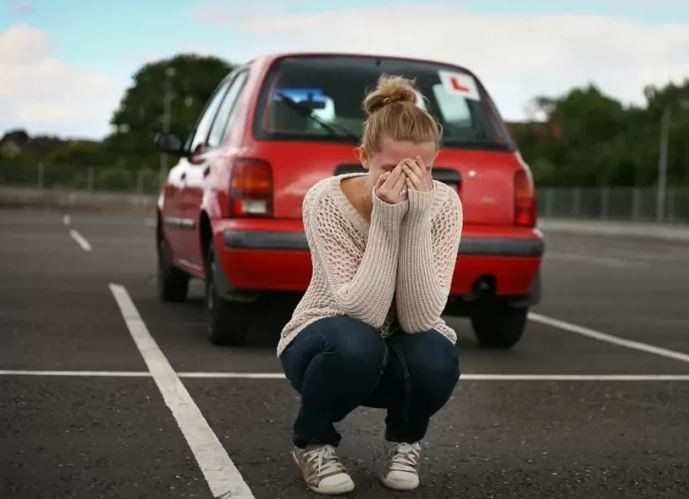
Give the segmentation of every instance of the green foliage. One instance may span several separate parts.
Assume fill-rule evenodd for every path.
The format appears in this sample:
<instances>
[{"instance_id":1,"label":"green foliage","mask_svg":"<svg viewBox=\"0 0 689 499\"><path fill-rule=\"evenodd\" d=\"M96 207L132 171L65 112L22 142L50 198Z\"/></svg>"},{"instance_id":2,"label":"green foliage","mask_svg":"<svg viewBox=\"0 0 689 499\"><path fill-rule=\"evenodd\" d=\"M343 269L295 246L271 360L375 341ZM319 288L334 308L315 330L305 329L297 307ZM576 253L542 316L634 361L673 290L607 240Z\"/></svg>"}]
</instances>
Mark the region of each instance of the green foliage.
<instances>
[{"instance_id":1,"label":"green foliage","mask_svg":"<svg viewBox=\"0 0 689 499\"><path fill-rule=\"evenodd\" d=\"M534 100L534 104L546 118L544 122L512 124L511 128L522 154L531 167L537 184L553 186L649 186L657 182L657 170L661 119L664 109L669 106L673 112L669 137L668 185L689 186L689 109L682 108L680 104L689 98L689 79L681 85L670 84L662 88L648 87L644 91L648 102L645 108L624 107L617 101L603 94L593 85L583 88L574 89L560 98L539 97Z\"/></svg>"},{"instance_id":2,"label":"green foliage","mask_svg":"<svg viewBox=\"0 0 689 499\"><path fill-rule=\"evenodd\" d=\"M108 165L111 161L106 151L101 143L86 141L73 141L65 144L47 155L46 159L49 164L67 164L82 167Z\"/></svg>"},{"instance_id":3,"label":"green foliage","mask_svg":"<svg viewBox=\"0 0 689 499\"><path fill-rule=\"evenodd\" d=\"M195 55L179 55L172 58L145 65L133 76L134 83L126 92L118 108L114 113L110 123L115 127L115 132L105 140L105 146L118 163L127 166L139 166L143 164L152 168L158 168L159 156L153 146L154 135L164 129L165 103L166 92L170 97L170 118L169 129L184 138L194 128L195 124L212 92L224 77L232 70L233 66L216 57L203 57Z\"/></svg>"},{"instance_id":4,"label":"green foliage","mask_svg":"<svg viewBox=\"0 0 689 499\"><path fill-rule=\"evenodd\" d=\"M656 184L661 119L665 109L671 109L671 123L669 137L668 186L689 186L689 109L679 106L684 100L689 104L689 79L679 85L670 84L660 88L651 86L644 88L647 104L643 107L627 107L602 93L593 85L575 89L558 98L539 96L532 103L545 119L539 122L513 123L510 127L523 156L530 166L538 185L561 186L648 186ZM136 74L112 117L113 133L101 142L60 140L56 137L31 137L23 130L10 130L0 138L0 158L4 163L35 167L40 161L46 165L46 185L50 176L60 168L80 182L87 177L84 172L92 170L89 178L93 188L105 188L157 190L160 156L152 144L155 134L164 128L165 94L170 95L170 130L184 138L193 128L212 92L234 66L218 58L183 54L143 66Z\"/></svg>"},{"instance_id":5,"label":"green foliage","mask_svg":"<svg viewBox=\"0 0 689 499\"><path fill-rule=\"evenodd\" d=\"M94 168L92 182L96 189L99 185L120 189L129 189L136 186L137 178L143 178L144 190L158 186L158 174L160 155L154 148L154 135L164 128L165 100L166 93L170 98L170 130L178 134L184 139L194 126L212 92L226 75L232 70L233 66L218 58L184 54L145 65L134 75L131 87L127 89L112 117L113 133L100 142L64 140L53 137L31 137L23 130L10 130L0 138L0 158L7 164L35 166L39 163L64 170L65 178L72 178L72 169L75 178L84 179L88 168ZM136 172L142 169L146 172L140 177Z\"/></svg>"},{"instance_id":6,"label":"green foliage","mask_svg":"<svg viewBox=\"0 0 689 499\"><path fill-rule=\"evenodd\" d=\"M29 138L28 134L25 130L21 129L16 129L12 130L8 130L0 140L0 144L1 144L7 141L12 141L20 146L24 145L28 142Z\"/></svg>"}]
</instances>

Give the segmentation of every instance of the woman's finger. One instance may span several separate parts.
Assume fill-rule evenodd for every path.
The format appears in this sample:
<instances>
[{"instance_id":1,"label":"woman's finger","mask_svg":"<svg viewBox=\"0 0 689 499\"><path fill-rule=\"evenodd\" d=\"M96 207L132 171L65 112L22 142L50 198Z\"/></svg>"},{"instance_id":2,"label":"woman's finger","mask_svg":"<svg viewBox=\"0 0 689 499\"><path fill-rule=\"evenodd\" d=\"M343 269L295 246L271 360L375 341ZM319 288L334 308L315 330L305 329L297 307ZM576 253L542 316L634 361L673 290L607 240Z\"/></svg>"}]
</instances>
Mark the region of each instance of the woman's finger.
<instances>
[{"instance_id":1,"label":"woman's finger","mask_svg":"<svg viewBox=\"0 0 689 499\"><path fill-rule=\"evenodd\" d=\"M376 181L375 187L376 191L382 186L386 179L386 175L385 174L381 174Z\"/></svg>"},{"instance_id":2,"label":"woman's finger","mask_svg":"<svg viewBox=\"0 0 689 499\"><path fill-rule=\"evenodd\" d=\"M388 187L392 187L396 182L399 177L399 176L403 174L403 170L400 162L399 164L395 166L391 172L389 174L386 181L386 186Z\"/></svg>"},{"instance_id":3,"label":"woman's finger","mask_svg":"<svg viewBox=\"0 0 689 499\"><path fill-rule=\"evenodd\" d=\"M408 158L405 164L406 164L409 169L415 173L416 173L419 178L421 178L423 171L419 166L415 159L409 158Z\"/></svg>"},{"instance_id":4,"label":"woman's finger","mask_svg":"<svg viewBox=\"0 0 689 499\"><path fill-rule=\"evenodd\" d=\"M426 166L424 162L420 156L418 155L414 158L416 163L421 170L422 172L426 170Z\"/></svg>"},{"instance_id":5,"label":"woman's finger","mask_svg":"<svg viewBox=\"0 0 689 499\"><path fill-rule=\"evenodd\" d=\"M412 182L417 190L420 190L421 185L422 187L421 179L417 173L409 166L405 163L404 168L404 170L407 175L412 181Z\"/></svg>"},{"instance_id":6,"label":"woman's finger","mask_svg":"<svg viewBox=\"0 0 689 499\"><path fill-rule=\"evenodd\" d=\"M421 170L422 174L422 180L425 187L429 190L433 190L433 181L431 171L427 169L425 164L422 158L418 154L415 159Z\"/></svg>"},{"instance_id":7,"label":"woman's finger","mask_svg":"<svg viewBox=\"0 0 689 499\"><path fill-rule=\"evenodd\" d=\"M401 174L398 178L393 187L393 192L395 193L399 193L404 186L405 186L407 177L403 174Z\"/></svg>"}]
</instances>

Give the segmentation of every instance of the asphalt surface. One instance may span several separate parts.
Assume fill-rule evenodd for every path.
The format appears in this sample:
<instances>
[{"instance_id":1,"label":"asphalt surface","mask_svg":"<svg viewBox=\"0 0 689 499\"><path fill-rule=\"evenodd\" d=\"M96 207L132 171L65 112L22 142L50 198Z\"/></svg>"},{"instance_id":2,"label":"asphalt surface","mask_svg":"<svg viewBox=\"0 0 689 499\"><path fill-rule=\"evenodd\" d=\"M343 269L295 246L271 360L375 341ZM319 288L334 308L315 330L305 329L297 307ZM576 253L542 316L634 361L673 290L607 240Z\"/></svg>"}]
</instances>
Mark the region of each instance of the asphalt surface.
<instances>
[{"instance_id":1,"label":"asphalt surface","mask_svg":"<svg viewBox=\"0 0 689 499\"><path fill-rule=\"evenodd\" d=\"M253 324L247 348L214 347L205 337L201 283L194 282L187 304L163 304L156 297L152 221L136 216L72 213L67 225L60 211L2 210L0 214L0 401L0 498L58 497L212 497L207 480L132 337L108 285L113 282L125 287L147 328L256 498L315 498L295 476L289 456L291 423L298 407L297 395L284 379L189 377L189 373L281 373L274 349L281 324L289 318L290 302L262 303L263 315ZM448 404L433 418L423 451L421 488L402 494L385 490L373 476L382 455L383 410L359 408L338 426L344 437L339 452L357 484L351 498L582 497L689 497L689 265L689 251L685 244L548 232L543 270L543 299L521 342L511 351L479 349L466 318L447 318L459 333L460 362L464 376ZM572 332L578 327L665 349L654 353ZM547 379L485 379L490 374L541 375ZM69 233L75 229L93 248L86 252ZM571 329L545 324L538 316L566 322ZM645 375L644 379L609 379L611 375ZM587 375L584 379L552 379L552 375Z\"/></svg>"}]
</instances>

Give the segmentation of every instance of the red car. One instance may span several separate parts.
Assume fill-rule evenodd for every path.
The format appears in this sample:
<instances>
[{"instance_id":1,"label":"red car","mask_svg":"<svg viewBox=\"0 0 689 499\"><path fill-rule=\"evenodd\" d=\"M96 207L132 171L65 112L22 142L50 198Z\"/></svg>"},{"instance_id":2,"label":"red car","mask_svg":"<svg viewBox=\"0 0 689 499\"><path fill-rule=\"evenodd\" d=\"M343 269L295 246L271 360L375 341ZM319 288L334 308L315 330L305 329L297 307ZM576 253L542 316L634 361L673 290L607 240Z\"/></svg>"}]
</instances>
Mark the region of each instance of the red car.
<instances>
[{"instance_id":1,"label":"red car","mask_svg":"<svg viewBox=\"0 0 689 499\"><path fill-rule=\"evenodd\" d=\"M539 269L544 248L543 235L536 227L536 201L532 176L486 90L474 74L459 66L426 60L383 56L328 53L288 53L257 58L231 72L217 87L186 143L171 133L156 135L157 149L179 156L179 161L170 171L159 198L157 223L158 277L160 296L165 301L185 301L190 277L206 279L205 303L211 340L218 343L241 344L246 338L249 321L258 311L257 300L270 293L302 295L311 279L311 259L302 221L302 201L307 190L322 178L364 170L353 153L359 142L365 117L361 102L382 73L412 77L424 98L419 102L443 124L443 144L432 171L433 178L456 188L463 204L464 224L456 267L445 314L469 316L481 345L510 348L524 332L529 307L540 301Z\"/></svg>"}]
</instances>

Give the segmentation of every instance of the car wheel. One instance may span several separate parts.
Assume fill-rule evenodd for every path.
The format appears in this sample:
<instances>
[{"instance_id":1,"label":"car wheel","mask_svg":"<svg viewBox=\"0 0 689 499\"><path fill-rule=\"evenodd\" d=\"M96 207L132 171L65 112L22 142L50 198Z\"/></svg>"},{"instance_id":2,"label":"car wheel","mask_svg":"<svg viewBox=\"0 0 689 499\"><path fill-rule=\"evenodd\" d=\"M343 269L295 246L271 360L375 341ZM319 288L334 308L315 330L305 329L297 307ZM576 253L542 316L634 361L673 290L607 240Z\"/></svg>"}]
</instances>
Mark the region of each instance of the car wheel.
<instances>
[{"instance_id":1,"label":"car wheel","mask_svg":"<svg viewBox=\"0 0 689 499\"><path fill-rule=\"evenodd\" d=\"M518 342L524 332L529 308L523 307L514 308L498 300L492 300L486 303L478 303L475 309L471 312L470 317L474 332L481 346L497 348L510 348Z\"/></svg>"},{"instance_id":2,"label":"car wheel","mask_svg":"<svg viewBox=\"0 0 689 499\"><path fill-rule=\"evenodd\" d=\"M214 276L221 272L215 254L212 242L207 253L206 266L205 295L204 306L206 314L209 338L214 344L239 346L245 344L254 304L250 303L226 301L217 291Z\"/></svg>"},{"instance_id":3,"label":"car wheel","mask_svg":"<svg viewBox=\"0 0 689 499\"><path fill-rule=\"evenodd\" d=\"M173 265L171 251L164 236L159 236L158 241L158 258L157 281L159 296L161 300L169 302L181 302L186 301L189 284L189 280L190 276Z\"/></svg>"}]
</instances>

